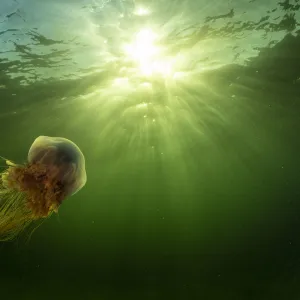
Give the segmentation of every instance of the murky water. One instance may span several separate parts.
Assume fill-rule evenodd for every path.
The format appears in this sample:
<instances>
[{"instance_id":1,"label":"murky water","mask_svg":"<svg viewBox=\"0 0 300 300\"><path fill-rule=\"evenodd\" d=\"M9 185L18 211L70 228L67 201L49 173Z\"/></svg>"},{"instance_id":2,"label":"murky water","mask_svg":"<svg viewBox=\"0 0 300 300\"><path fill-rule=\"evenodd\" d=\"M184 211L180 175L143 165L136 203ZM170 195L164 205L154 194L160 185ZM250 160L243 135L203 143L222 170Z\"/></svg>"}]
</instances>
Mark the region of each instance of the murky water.
<instances>
[{"instance_id":1,"label":"murky water","mask_svg":"<svg viewBox=\"0 0 300 300\"><path fill-rule=\"evenodd\" d=\"M29 145L38 135L63 136L77 143L86 157L88 180L85 188L62 205L57 216L53 216L35 231L28 245L21 240L0 246L1 291L7 297L51 299L55 298L90 299L296 299L300 298L300 240L299 236L300 218L298 167L300 163L298 130L300 126L300 1L237 1L85 0L42 1L34 0L2 0L0 4L0 155L18 162L25 162Z\"/></svg>"}]
</instances>

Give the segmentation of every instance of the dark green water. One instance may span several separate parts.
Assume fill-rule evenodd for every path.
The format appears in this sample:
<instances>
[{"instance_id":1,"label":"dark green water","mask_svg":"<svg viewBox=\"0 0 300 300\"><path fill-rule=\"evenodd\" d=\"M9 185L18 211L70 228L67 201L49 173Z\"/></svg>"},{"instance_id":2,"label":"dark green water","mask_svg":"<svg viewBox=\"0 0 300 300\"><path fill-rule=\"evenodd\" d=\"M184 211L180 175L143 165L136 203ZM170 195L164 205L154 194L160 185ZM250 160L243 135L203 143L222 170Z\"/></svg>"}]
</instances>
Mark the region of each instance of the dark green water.
<instances>
[{"instance_id":1,"label":"dark green water","mask_svg":"<svg viewBox=\"0 0 300 300\"><path fill-rule=\"evenodd\" d=\"M0 243L0 299L219 299L230 300L300 299L300 190L299 186L300 148L300 1L237 0L225 1L124 1L76 0L72 1L2 0L0 6L0 155L18 162L24 162L31 144L38 135L61 136L72 140L80 147L86 158L88 181L84 189L63 203L57 216L53 216L38 229L27 244L21 238L9 243Z\"/></svg>"}]
</instances>

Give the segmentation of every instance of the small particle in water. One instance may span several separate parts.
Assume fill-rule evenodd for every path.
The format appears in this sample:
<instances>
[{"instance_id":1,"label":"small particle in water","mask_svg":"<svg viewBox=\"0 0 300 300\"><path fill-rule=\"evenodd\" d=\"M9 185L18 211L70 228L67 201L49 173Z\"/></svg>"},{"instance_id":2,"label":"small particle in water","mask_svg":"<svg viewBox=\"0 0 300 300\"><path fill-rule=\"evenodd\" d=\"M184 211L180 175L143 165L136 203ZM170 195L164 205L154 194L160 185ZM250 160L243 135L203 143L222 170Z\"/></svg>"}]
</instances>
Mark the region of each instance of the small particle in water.
<instances>
[{"instance_id":1,"label":"small particle in water","mask_svg":"<svg viewBox=\"0 0 300 300\"><path fill-rule=\"evenodd\" d=\"M230 96L233 98L234 98L237 96L235 95Z\"/></svg>"},{"instance_id":2,"label":"small particle in water","mask_svg":"<svg viewBox=\"0 0 300 300\"><path fill-rule=\"evenodd\" d=\"M142 116L145 118L147 118L147 115Z\"/></svg>"},{"instance_id":3,"label":"small particle in water","mask_svg":"<svg viewBox=\"0 0 300 300\"><path fill-rule=\"evenodd\" d=\"M151 119L153 120L151 121L155 123L157 121L155 119Z\"/></svg>"}]
</instances>

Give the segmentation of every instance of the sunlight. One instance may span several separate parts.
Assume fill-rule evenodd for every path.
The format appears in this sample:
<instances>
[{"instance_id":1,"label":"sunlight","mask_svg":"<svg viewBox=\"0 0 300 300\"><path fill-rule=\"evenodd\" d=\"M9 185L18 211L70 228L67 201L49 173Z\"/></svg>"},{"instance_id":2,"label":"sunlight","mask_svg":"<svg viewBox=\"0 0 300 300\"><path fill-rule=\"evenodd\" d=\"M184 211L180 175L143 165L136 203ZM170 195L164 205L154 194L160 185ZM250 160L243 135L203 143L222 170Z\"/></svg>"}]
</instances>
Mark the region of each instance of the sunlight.
<instances>
[{"instance_id":1,"label":"sunlight","mask_svg":"<svg viewBox=\"0 0 300 300\"><path fill-rule=\"evenodd\" d=\"M149 9L141 7L138 7L136 11L134 13L135 15L142 16L149 15L150 13Z\"/></svg>"},{"instance_id":2,"label":"sunlight","mask_svg":"<svg viewBox=\"0 0 300 300\"><path fill-rule=\"evenodd\" d=\"M171 61L166 57L162 57L163 48L159 46L155 43L157 39L157 35L150 29L141 29L137 34L134 40L131 44L125 46L124 49L127 56L138 63L141 73L146 76L150 76L155 74L159 74L165 76L171 75L172 69Z\"/></svg>"},{"instance_id":3,"label":"sunlight","mask_svg":"<svg viewBox=\"0 0 300 300\"><path fill-rule=\"evenodd\" d=\"M159 50L154 44L154 43L156 36L153 31L152 31L148 29L144 29L137 33L135 40L132 44L128 45L125 46L125 50L129 56L130 56L134 59L139 61L143 61L151 59L153 56L159 52Z\"/></svg>"},{"instance_id":4,"label":"sunlight","mask_svg":"<svg viewBox=\"0 0 300 300\"><path fill-rule=\"evenodd\" d=\"M117 78L113 81L113 85L116 86L124 86L128 84L128 78L126 77L124 78Z\"/></svg>"}]
</instances>

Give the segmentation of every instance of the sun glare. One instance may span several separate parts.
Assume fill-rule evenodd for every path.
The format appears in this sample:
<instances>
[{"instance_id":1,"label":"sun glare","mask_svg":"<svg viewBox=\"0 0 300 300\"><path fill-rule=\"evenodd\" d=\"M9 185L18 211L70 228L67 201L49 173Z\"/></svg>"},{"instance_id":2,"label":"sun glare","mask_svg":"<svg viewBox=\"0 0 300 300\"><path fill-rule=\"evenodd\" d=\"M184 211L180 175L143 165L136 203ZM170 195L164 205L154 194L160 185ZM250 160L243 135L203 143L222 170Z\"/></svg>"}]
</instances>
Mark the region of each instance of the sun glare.
<instances>
[{"instance_id":1,"label":"sun glare","mask_svg":"<svg viewBox=\"0 0 300 300\"><path fill-rule=\"evenodd\" d=\"M156 74L167 76L171 74L171 61L167 57L163 57L163 48L157 45L156 41L158 36L150 29L141 29L136 35L134 41L130 44L125 46L125 52L128 56L128 57L137 62L141 73L144 75L149 76Z\"/></svg>"},{"instance_id":2,"label":"sun glare","mask_svg":"<svg viewBox=\"0 0 300 300\"><path fill-rule=\"evenodd\" d=\"M150 13L149 9L143 7L139 7L135 10L134 14L140 16L145 16L150 14Z\"/></svg>"}]
</instances>

